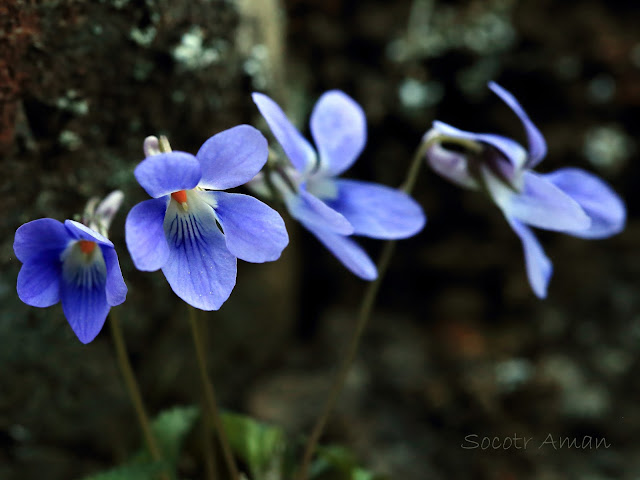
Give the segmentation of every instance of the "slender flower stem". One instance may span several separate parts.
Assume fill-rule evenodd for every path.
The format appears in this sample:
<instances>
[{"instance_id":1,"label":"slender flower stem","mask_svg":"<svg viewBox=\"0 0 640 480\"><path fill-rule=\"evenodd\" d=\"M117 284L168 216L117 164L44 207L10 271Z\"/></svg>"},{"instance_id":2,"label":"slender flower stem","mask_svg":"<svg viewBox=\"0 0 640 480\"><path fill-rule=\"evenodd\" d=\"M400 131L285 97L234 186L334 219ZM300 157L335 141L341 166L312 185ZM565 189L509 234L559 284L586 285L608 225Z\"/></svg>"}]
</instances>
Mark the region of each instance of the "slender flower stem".
<instances>
[{"instance_id":1,"label":"slender flower stem","mask_svg":"<svg viewBox=\"0 0 640 480\"><path fill-rule=\"evenodd\" d=\"M213 444L211 436L211 425L209 415L203 415L204 421L202 424L203 444L203 455L205 462L206 479L211 480L217 480L216 462L215 455L215 447ZM203 404L203 413L206 408Z\"/></svg>"},{"instance_id":2,"label":"slender flower stem","mask_svg":"<svg viewBox=\"0 0 640 480\"><path fill-rule=\"evenodd\" d=\"M339 368L333 377L333 381L322 411L315 424L307 442L299 471L296 480L307 480L312 458L322 433L338 398L343 388L351 366L356 356L361 339L371 314L377 295L395 249L396 241L390 240L384 246L377 265L378 276L367 288L359 310L356 326L345 356ZM422 142L414 156L401 189L409 194L414 186L420 170L427 149L431 146L431 142Z\"/></svg>"},{"instance_id":3,"label":"slender flower stem","mask_svg":"<svg viewBox=\"0 0 640 480\"><path fill-rule=\"evenodd\" d=\"M224 458L231 480L240 480L239 473L225 432L223 423L219 411L216 399L214 387L208 376L205 357L205 352L202 337L198 323L197 312L193 307L189 306L189 321L193 337L201 380L205 395L205 399L210 416L222 449Z\"/></svg>"},{"instance_id":4,"label":"slender flower stem","mask_svg":"<svg viewBox=\"0 0 640 480\"><path fill-rule=\"evenodd\" d=\"M114 313L114 309L111 309L109 323L115 347L118 365L120 369L133 405L150 454L154 461L162 461L162 456L155 438L152 431L148 416L145 409L139 387L129 360L118 316ZM163 478L168 478L164 475Z\"/></svg>"}]
</instances>

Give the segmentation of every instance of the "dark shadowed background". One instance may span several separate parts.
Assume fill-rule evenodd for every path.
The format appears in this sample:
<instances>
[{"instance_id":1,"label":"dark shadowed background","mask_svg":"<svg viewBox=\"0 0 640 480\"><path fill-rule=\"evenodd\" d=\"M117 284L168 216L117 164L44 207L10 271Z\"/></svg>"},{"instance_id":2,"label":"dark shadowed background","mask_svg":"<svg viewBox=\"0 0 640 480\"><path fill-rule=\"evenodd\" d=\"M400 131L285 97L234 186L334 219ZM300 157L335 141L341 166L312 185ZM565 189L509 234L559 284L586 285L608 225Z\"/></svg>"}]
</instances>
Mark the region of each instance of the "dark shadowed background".
<instances>
[{"instance_id":1,"label":"dark shadowed background","mask_svg":"<svg viewBox=\"0 0 640 480\"><path fill-rule=\"evenodd\" d=\"M520 243L493 204L479 193L463 191L424 169L414 192L430 219L423 233L399 245L359 356L324 440L351 446L366 467L395 479L636 479L640 474L640 383L637 375L640 340L640 226L638 219L640 68L640 7L636 1L493 0L489 1L187 0L0 0L0 193L0 479L74 479L118 463L139 443L138 430L114 361L108 328L89 346L79 344L58 307L29 308L16 297L15 284L20 265L12 251L13 233L22 223L42 217L72 218L90 197L121 188L127 196L111 232L129 289L128 301L117 309L150 412L200 399L185 305L172 293L161 273L136 272L125 248L123 230L127 210L147 196L132 177L146 135L167 134L174 148L194 152L213 133L247 122L267 132L248 94L263 90L281 102L304 130L314 101L325 89L342 88L362 105L369 119L369 143L348 176L399 186L421 137L435 118L467 130L503 133L525 141L515 116L485 86L493 79L515 94L547 138L550 152L539 171L574 165L600 174L625 198L630 213L626 232L605 241L587 241L552 233L539 235L556 268L546 301L537 301L527 282ZM210 368L224 407L284 426L294 439L308 432L326 392L328 379L349 337L365 283L348 273L315 239L287 219L292 242L278 263L260 265L240 263L236 290L220 311L207 314ZM527 449L463 449L466 435L534 437ZM610 449L537 448L549 436L605 438ZM186 477L199 478L200 468L187 452L182 471ZM375 258L382 242L361 242Z\"/></svg>"}]
</instances>

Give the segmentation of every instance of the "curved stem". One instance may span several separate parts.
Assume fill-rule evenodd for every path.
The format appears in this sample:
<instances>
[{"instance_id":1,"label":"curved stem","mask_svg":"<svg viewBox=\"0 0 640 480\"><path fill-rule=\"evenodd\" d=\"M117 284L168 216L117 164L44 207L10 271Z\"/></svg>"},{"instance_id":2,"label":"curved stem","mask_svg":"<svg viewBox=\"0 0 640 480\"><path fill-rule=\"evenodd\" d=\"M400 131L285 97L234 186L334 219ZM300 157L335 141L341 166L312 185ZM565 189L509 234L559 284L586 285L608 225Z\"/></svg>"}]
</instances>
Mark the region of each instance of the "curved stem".
<instances>
[{"instance_id":1,"label":"curved stem","mask_svg":"<svg viewBox=\"0 0 640 480\"><path fill-rule=\"evenodd\" d=\"M306 480L314 453L329 417L342 390L350 368L357 354L361 338L369 320L377 295L395 249L396 241L392 240L385 244L378 263L378 277L368 286L359 309L355 331L347 348L347 352L339 368L335 374L330 390L321 413L316 422L306 444L302 461L296 480ZM401 189L407 193L411 192L417 179L426 151L432 144L428 142L423 142L415 153Z\"/></svg>"},{"instance_id":2,"label":"curved stem","mask_svg":"<svg viewBox=\"0 0 640 480\"><path fill-rule=\"evenodd\" d=\"M204 391L207 407L223 452L224 459L231 479L236 480L240 479L238 470L225 432L224 427L217 403L213 385L208 376L205 357L205 352L202 337L198 323L197 312L193 307L189 306L189 321L191 328L200 374L202 384Z\"/></svg>"},{"instance_id":3,"label":"curved stem","mask_svg":"<svg viewBox=\"0 0 640 480\"><path fill-rule=\"evenodd\" d=\"M145 409L140 390L130 363L118 317L112 309L110 313L109 323L116 351L117 362L122 374L127 389L136 413L148 449L151 456L154 461L162 461L162 456L155 438L152 431L148 416Z\"/></svg>"}]
</instances>

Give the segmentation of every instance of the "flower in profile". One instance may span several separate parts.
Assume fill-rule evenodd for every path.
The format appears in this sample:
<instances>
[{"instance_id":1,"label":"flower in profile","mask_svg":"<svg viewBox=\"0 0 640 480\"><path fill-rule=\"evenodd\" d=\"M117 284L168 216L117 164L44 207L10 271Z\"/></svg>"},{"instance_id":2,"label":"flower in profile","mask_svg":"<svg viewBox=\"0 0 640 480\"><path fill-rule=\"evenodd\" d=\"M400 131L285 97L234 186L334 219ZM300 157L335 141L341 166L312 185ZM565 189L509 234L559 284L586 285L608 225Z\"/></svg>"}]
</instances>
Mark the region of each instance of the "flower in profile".
<instances>
[{"instance_id":1,"label":"flower in profile","mask_svg":"<svg viewBox=\"0 0 640 480\"><path fill-rule=\"evenodd\" d=\"M377 276L376 266L362 248L350 236L358 235L379 239L400 239L412 236L422 229L426 220L421 207L407 194L399 190L370 182L337 178L356 161L366 143L366 118L360 106L343 92L334 90L323 94L314 107L310 121L310 128L317 148L317 152L292 124L278 105L264 94L254 93L253 100L290 161L283 165L276 164L268 173L253 182L262 190L270 184L282 197L290 214L315 236L353 273L366 280L374 280Z\"/></svg>"},{"instance_id":2,"label":"flower in profile","mask_svg":"<svg viewBox=\"0 0 640 480\"><path fill-rule=\"evenodd\" d=\"M466 188L486 191L502 211L511 227L519 237L523 246L528 279L535 294L540 298L546 298L548 284L553 270L552 265L530 227L556 231L587 239L605 238L620 232L624 227L626 219L626 209L621 199L604 181L592 174L577 168L563 168L547 174L540 174L533 171L546 155L547 147L543 136L529 118L513 95L492 81L488 87L511 108L523 124L528 142L527 150L512 139L493 134L480 134L463 131L441 122L434 122L433 127L425 136L428 164L438 173L453 182ZM451 145L457 145L460 149L451 149Z\"/></svg>"},{"instance_id":3,"label":"flower in profile","mask_svg":"<svg viewBox=\"0 0 640 480\"><path fill-rule=\"evenodd\" d=\"M43 218L26 223L17 229L14 242L14 253L23 264L18 276L17 291L20 299L28 305L38 307L49 307L61 301L64 314L77 337L84 344L91 342L101 330L111 307L124 303L127 292L113 243L101 234L76 221L66 220L64 224L51 218Z\"/></svg>"},{"instance_id":4,"label":"flower in profile","mask_svg":"<svg viewBox=\"0 0 640 480\"><path fill-rule=\"evenodd\" d=\"M161 144L154 136L144 141L146 158L135 169L136 179L153 199L140 202L129 212L125 225L127 245L135 265L141 271L152 271L161 269L174 292L187 303L202 310L217 310L228 298L236 283L236 259L259 263L276 260L288 243L288 236L282 219L277 212L258 200L248 195L227 193L220 190L239 186L252 179L266 162L268 154L267 142L261 133L249 125L241 125L217 134L207 140L195 156L188 153L171 150L165 138Z\"/></svg>"}]
</instances>

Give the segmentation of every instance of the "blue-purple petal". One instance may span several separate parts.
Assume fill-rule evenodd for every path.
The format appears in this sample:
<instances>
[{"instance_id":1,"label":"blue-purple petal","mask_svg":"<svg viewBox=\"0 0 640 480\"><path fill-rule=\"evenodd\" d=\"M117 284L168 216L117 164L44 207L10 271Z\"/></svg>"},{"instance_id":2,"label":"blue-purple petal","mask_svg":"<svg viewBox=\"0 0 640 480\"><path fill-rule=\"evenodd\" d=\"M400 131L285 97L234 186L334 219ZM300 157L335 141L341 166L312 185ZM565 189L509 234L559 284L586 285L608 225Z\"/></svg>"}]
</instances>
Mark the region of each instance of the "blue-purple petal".
<instances>
[{"instance_id":1,"label":"blue-purple petal","mask_svg":"<svg viewBox=\"0 0 640 480\"><path fill-rule=\"evenodd\" d=\"M72 329L80 341L85 344L90 342L95 338L102 328L110 309L105 293L106 271L97 264L93 264L72 272L63 272L61 279L61 299L63 311Z\"/></svg>"},{"instance_id":2,"label":"blue-purple petal","mask_svg":"<svg viewBox=\"0 0 640 480\"><path fill-rule=\"evenodd\" d=\"M553 271L553 266L533 232L527 226L515 219L507 217L508 222L512 228L519 237L523 245L527 275L531 286L535 294L541 299L546 298L548 285Z\"/></svg>"},{"instance_id":3,"label":"blue-purple petal","mask_svg":"<svg viewBox=\"0 0 640 480\"><path fill-rule=\"evenodd\" d=\"M176 202L170 202L164 225L170 252L167 262L163 265L162 270L174 292L187 303L197 308L210 311L219 309L229 296L235 285L236 279L236 257L230 253L226 246L224 236L217 226L212 208L196 197L190 199L188 212L179 211L179 207Z\"/></svg>"},{"instance_id":4,"label":"blue-purple petal","mask_svg":"<svg viewBox=\"0 0 640 480\"><path fill-rule=\"evenodd\" d=\"M320 169L328 171L332 175L336 176L348 169L355 161L362 151L366 143L366 117L361 107L350 97L343 92L336 90L332 90L323 94L317 102L313 110L310 121L310 127L320 158Z\"/></svg>"},{"instance_id":5,"label":"blue-purple petal","mask_svg":"<svg viewBox=\"0 0 640 480\"><path fill-rule=\"evenodd\" d=\"M433 128L445 136L464 139L489 145L496 149L504 155L513 166L516 171L520 170L525 167L527 161L528 155L525 149L517 142L507 137L495 134L467 132L442 122L438 121L433 121Z\"/></svg>"},{"instance_id":6,"label":"blue-purple petal","mask_svg":"<svg viewBox=\"0 0 640 480\"><path fill-rule=\"evenodd\" d=\"M105 288L106 298L107 303L111 306L116 306L121 304L125 301L127 293L127 288L123 278L116 251L112 248L104 246L101 248L106 267L107 272Z\"/></svg>"},{"instance_id":7,"label":"blue-purple petal","mask_svg":"<svg viewBox=\"0 0 640 480\"><path fill-rule=\"evenodd\" d=\"M307 172L314 168L317 160L316 154L313 148L309 143L293 125L278 105L266 95L259 93L253 93L251 97L269 126L273 134L280 144L293 165L300 172Z\"/></svg>"},{"instance_id":8,"label":"blue-purple petal","mask_svg":"<svg viewBox=\"0 0 640 480\"><path fill-rule=\"evenodd\" d=\"M249 262L260 263L278 259L289 241L284 222L279 214L275 210L253 197L246 195L221 192L206 192L202 194L212 198L211 204L215 204L215 212L223 230L227 248L232 254L241 259Z\"/></svg>"},{"instance_id":9,"label":"blue-purple petal","mask_svg":"<svg viewBox=\"0 0 640 480\"><path fill-rule=\"evenodd\" d=\"M316 236L321 243L348 269L353 273L362 279L370 281L377 278L377 268L365 251L354 241L350 237L340 235L308 225L303 222L303 226Z\"/></svg>"},{"instance_id":10,"label":"blue-purple petal","mask_svg":"<svg viewBox=\"0 0 640 480\"><path fill-rule=\"evenodd\" d=\"M528 168L534 168L546 156L547 150L546 142L543 136L537 127L533 123L520 104L512 94L494 82L489 82L489 88L505 102L514 112L523 124L527 136L529 156L525 166Z\"/></svg>"},{"instance_id":11,"label":"blue-purple petal","mask_svg":"<svg viewBox=\"0 0 640 480\"><path fill-rule=\"evenodd\" d=\"M24 263L18 275L17 286L17 292L19 297L25 304L36 307L48 307L57 303L60 299L60 287L61 265L59 258L54 257L48 258L44 257L36 260L31 260Z\"/></svg>"},{"instance_id":12,"label":"blue-purple petal","mask_svg":"<svg viewBox=\"0 0 640 480\"><path fill-rule=\"evenodd\" d=\"M108 239L99 233L76 221L66 219L64 224L72 239L92 241L102 245L108 246L113 248L113 243Z\"/></svg>"},{"instance_id":13,"label":"blue-purple petal","mask_svg":"<svg viewBox=\"0 0 640 480\"><path fill-rule=\"evenodd\" d=\"M127 217L125 225L125 234L128 250L137 269L144 271L154 271L160 269L165 264L169 257L169 247L166 240L163 225L169 197L143 201L132 208Z\"/></svg>"},{"instance_id":14,"label":"blue-purple petal","mask_svg":"<svg viewBox=\"0 0 640 480\"><path fill-rule=\"evenodd\" d=\"M27 223L18 228L15 235L13 248L16 256L21 262L25 263L40 256L50 254L54 256L59 255L66 247L72 238L67 230L61 222L50 218L42 218Z\"/></svg>"},{"instance_id":15,"label":"blue-purple petal","mask_svg":"<svg viewBox=\"0 0 640 480\"><path fill-rule=\"evenodd\" d=\"M188 190L196 187L201 178L201 171L200 164L194 156L184 152L174 151L172 152L159 154L148 157L139 164L135 169L134 174L139 183L151 197L157 198L182 190Z\"/></svg>"},{"instance_id":16,"label":"blue-purple petal","mask_svg":"<svg viewBox=\"0 0 640 480\"><path fill-rule=\"evenodd\" d=\"M337 187L337 197L333 199L325 199L326 204L340 213L350 222L354 229L354 234L380 239L398 239L410 237L421 231L427 221L421 206L407 194L399 190L373 183L353 180L337 179L335 183Z\"/></svg>"},{"instance_id":17,"label":"blue-purple petal","mask_svg":"<svg viewBox=\"0 0 640 480\"><path fill-rule=\"evenodd\" d=\"M603 180L588 172L577 168L564 168L542 176L568 195L579 204L592 221L589 228L585 230L573 230L567 229L566 233L582 238L591 239L605 238L621 232L625 228L626 218L626 208L621 198Z\"/></svg>"},{"instance_id":18,"label":"blue-purple petal","mask_svg":"<svg viewBox=\"0 0 640 480\"><path fill-rule=\"evenodd\" d=\"M202 175L199 186L206 189L222 190L245 184L253 178L262 168L267 161L268 153L268 145L264 136L256 129L248 125L240 125L219 133L208 139L202 146L196 155L201 167Z\"/></svg>"},{"instance_id":19,"label":"blue-purple petal","mask_svg":"<svg viewBox=\"0 0 640 480\"><path fill-rule=\"evenodd\" d=\"M586 230L590 225L590 219L577 202L553 184L539 175L529 171L523 172L523 191L518 193L513 191L485 169L483 169L484 178L490 193L507 217L514 218L524 223L534 227L557 231L576 230Z\"/></svg>"},{"instance_id":20,"label":"blue-purple petal","mask_svg":"<svg viewBox=\"0 0 640 480\"><path fill-rule=\"evenodd\" d=\"M297 195L291 194L284 199L291 216L301 222L319 229L333 232L342 235L349 235L353 233L354 228L344 216L330 207L312 194L301 188Z\"/></svg>"}]
</instances>

